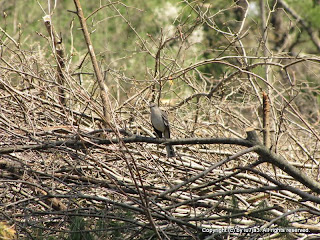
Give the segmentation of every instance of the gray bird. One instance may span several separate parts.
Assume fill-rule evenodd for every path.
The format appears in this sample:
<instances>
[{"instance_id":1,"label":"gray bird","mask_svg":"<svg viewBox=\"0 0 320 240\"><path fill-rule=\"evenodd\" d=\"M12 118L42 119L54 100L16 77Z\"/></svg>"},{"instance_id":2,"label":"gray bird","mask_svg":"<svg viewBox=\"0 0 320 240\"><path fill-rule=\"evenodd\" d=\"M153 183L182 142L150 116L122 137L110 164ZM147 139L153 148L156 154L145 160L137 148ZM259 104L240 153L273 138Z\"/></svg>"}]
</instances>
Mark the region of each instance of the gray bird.
<instances>
[{"instance_id":1,"label":"gray bird","mask_svg":"<svg viewBox=\"0 0 320 240\"><path fill-rule=\"evenodd\" d=\"M154 103L150 103L151 117L151 122L154 129L159 138L162 138L162 133L164 136L164 138L170 138L170 130L168 118L167 114L163 111ZM172 145L166 145L167 156L168 158L176 156L173 148Z\"/></svg>"}]
</instances>

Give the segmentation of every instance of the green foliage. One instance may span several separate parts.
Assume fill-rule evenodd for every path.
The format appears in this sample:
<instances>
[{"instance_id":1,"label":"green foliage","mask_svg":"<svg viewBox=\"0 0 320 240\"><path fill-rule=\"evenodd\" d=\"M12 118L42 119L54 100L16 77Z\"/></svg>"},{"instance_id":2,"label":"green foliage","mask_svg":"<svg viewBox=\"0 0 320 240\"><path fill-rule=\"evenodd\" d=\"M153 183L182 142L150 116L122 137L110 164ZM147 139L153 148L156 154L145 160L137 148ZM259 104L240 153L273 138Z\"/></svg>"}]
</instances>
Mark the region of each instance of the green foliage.
<instances>
[{"instance_id":1,"label":"green foliage","mask_svg":"<svg viewBox=\"0 0 320 240\"><path fill-rule=\"evenodd\" d=\"M70 233L68 238L66 239L71 240L92 240L94 239L92 235L86 228L87 223L83 217L73 217L71 220L70 229Z\"/></svg>"},{"instance_id":2,"label":"green foliage","mask_svg":"<svg viewBox=\"0 0 320 240\"><path fill-rule=\"evenodd\" d=\"M97 222L96 229L96 234L99 238L100 239L106 238L107 236L111 239L123 239L124 235L123 236L124 232L123 229L125 229L125 225L123 222L119 221L103 219L101 219Z\"/></svg>"},{"instance_id":3,"label":"green foliage","mask_svg":"<svg viewBox=\"0 0 320 240\"><path fill-rule=\"evenodd\" d=\"M310 0L306 0L302 1L296 0L287 0L288 4L301 16L309 22L310 22L312 27L317 28L319 27L320 23L320 5L317 3L313 3L316 1Z\"/></svg>"},{"instance_id":4,"label":"green foliage","mask_svg":"<svg viewBox=\"0 0 320 240\"><path fill-rule=\"evenodd\" d=\"M196 5L192 1L189 5L182 1L171 0L167 1L154 0L150 1L132 1L126 0L112 7L104 7L91 16L87 21L94 47L101 65L105 68L111 68L135 79L150 79L154 70L156 53L161 42L175 35L179 26L184 32L196 25L192 31L198 31L202 37L200 42L188 46L188 50L181 55L181 47L185 47L186 43L182 43L177 39L170 41L162 51L161 56L167 59L175 59L179 65L188 66L196 61L218 57L238 54L233 47L226 48L230 43L223 34L219 34L198 19L198 15L192 9L210 12L212 22L217 29L228 32L235 33L239 23L236 19L234 0L202 1ZM48 1L44 0L27 2L28 11L25 11L26 3L22 0L2 0L0 7L0 12L6 12L6 17L0 18L0 26L8 32L8 34L25 43L22 48L29 46L33 50L37 48L48 49L50 45L47 39L36 33L48 36L41 17L49 13ZM71 65L72 70L83 58L87 51L78 20L76 15L68 10L74 11L75 9L73 1L62 0L57 3L52 15L53 24L57 32L61 34L68 59L72 58ZM313 0L302 1L296 0L288 0L289 5L316 28L320 25L320 6L314 5ZM219 79L229 68L221 64L208 64L198 68L202 73L213 74ZM95 1L83 1L82 6L86 17L101 6ZM161 64L160 71L161 76L171 74L169 69ZM87 58L82 67L82 71L91 71L91 65ZM85 83L89 86L92 77L84 76ZM127 83L122 85L124 91L132 87ZM170 66L175 63L167 60L162 60L165 64ZM259 21L259 16L250 14L250 18ZM259 28L259 24L250 24L251 29ZM116 82L110 81L111 89L116 86ZM2 41L6 41L6 37L3 33L0 37ZM257 6L257 1L250 1L251 5ZM51 11L55 5L51 5ZM253 41L249 37L247 41ZM46 54L51 52L46 50Z\"/></svg>"},{"instance_id":5,"label":"green foliage","mask_svg":"<svg viewBox=\"0 0 320 240\"><path fill-rule=\"evenodd\" d=\"M89 18L87 22L93 44L101 65L123 72L128 76L138 79L150 78L147 73L154 70L155 60L152 56L158 51L157 46L166 39L173 37L176 33L176 28L181 25L183 30L188 30L197 20L197 14L183 2L174 0L168 1L152 0L154 1L123 1L114 8L104 7ZM21 32L21 40L25 43L23 47L30 46L34 49L39 46L43 49L49 49L49 42L41 36L48 36L41 17L49 13L47 1L41 0L39 4L35 1L28 1L28 11L24 11L25 7L21 0L11 1L7 0L0 8L1 12L6 12L7 18L0 18L0 24L12 37ZM58 2L52 16L53 24L57 32L61 34L66 51L67 59L72 57L74 65L81 61L87 50L76 14L66 10L74 11L74 2L65 0ZM200 53L206 49L203 44L194 44L180 61L179 52L182 45L177 39L169 42L160 54L168 59L177 59L179 64L183 63L187 65L194 62L194 52L198 52L199 59L212 56ZM100 6L93 1L81 2L86 17ZM204 67L203 70L210 72L216 71L220 74L224 71L221 65L215 65L208 68ZM213 4L215 14L223 7L224 1L218 1ZM92 65L86 60L83 65L83 71L90 71ZM217 18L217 25L225 20ZM202 32L202 25L194 30ZM161 71L168 71L161 65ZM84 78L84 81L90 81L90 78ZM3 41L7 36L1 35ZM221 12L218 17L225 16ZM46 54L51 52L46 50ZM20 23L20 29L17 28ZM142 41L147 48L143 46ZM233 1L229 0L228 4Z\"/></svg>"}]
</instances>

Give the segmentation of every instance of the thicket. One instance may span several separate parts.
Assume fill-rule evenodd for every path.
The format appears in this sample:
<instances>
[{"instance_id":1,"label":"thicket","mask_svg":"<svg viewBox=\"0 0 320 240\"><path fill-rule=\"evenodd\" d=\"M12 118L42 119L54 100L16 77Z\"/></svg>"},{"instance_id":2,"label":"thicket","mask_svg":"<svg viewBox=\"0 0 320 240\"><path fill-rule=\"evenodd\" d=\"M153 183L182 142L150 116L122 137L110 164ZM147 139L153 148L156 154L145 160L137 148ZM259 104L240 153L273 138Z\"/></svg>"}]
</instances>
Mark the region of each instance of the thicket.
<instances>
[{"instance_id":1,"label":"thicket","mask_svg":"<svg viewBox=\"0 0 320 240\"><path fill-rule=\"evenodd\" d=\"M289 239L319 237L320 194L319 173L319 104L320 44L319 35L320 7L317 1L274 0L204 1L82 1L83 17L79 7L79 1L5 1L1 2L0 39L0 239L163 239L268 239L272 238ZM156 139L151 126L149 104L153 100L168 112L172 139ZM177 157L167 159L164 146L169 143L174 145Z\"/></svg>"}]
</instances>

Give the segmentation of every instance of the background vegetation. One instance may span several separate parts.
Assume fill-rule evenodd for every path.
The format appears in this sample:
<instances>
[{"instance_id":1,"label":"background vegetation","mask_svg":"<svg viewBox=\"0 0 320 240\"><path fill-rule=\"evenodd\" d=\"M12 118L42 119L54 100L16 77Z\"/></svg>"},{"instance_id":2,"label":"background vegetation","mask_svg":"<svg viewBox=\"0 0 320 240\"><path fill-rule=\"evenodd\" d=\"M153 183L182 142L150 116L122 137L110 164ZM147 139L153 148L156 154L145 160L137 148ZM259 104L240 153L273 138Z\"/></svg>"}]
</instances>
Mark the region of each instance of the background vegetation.
<instances>
[{"instance_id":1,"label":"background vegetation","mask_svg":"<svg viewBox=\"0 0 320 240\"><path fill-rule=\"evenodd\" d=\"M103 113L102 90L90 57L77 14L74 1L43 1L1 0L0 5L0 152L0 239L201 239L248 238L309 239L319 236L319 191L319 105L320 43L319 36L320 6L317 0L282 0L148 1L81 1L90 36L107 91L108 111ZM178 157L167 159L161 139L155 139L150 122L148 105L150 101L155 101L168 112L172 136ZM206 229L217 231L226 228L261 229L254 233L238 232L208 233ZM50 15L52 29L48 28L43 18ZM258 140L250 135L253 131L258 134ZM275 229L293 229L280 232ZM182 141L190 139L190 145ZM273 229L269 232L262 229Z\"/></svg>"}]
</instances>

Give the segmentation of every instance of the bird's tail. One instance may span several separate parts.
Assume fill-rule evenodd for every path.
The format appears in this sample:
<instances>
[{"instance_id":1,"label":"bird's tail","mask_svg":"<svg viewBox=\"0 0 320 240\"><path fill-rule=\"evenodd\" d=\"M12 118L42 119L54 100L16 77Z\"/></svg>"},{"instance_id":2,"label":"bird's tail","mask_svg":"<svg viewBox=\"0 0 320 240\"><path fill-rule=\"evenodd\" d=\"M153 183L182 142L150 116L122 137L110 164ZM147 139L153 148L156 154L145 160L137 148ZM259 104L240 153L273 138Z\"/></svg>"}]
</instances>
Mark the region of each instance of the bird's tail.
<instances>
[{"instance_id":1,"label":"bird's tail","mask_svg":"<svg viewBox=\"0 0 320 240\"><path fill-rule=\"evenodd\" d=\"M175 157L175 152L172 145L166 145L167 156L168 158L173 157Z\"/></svg>"}]
</instances>

